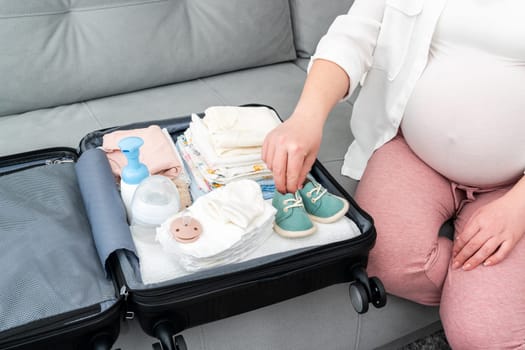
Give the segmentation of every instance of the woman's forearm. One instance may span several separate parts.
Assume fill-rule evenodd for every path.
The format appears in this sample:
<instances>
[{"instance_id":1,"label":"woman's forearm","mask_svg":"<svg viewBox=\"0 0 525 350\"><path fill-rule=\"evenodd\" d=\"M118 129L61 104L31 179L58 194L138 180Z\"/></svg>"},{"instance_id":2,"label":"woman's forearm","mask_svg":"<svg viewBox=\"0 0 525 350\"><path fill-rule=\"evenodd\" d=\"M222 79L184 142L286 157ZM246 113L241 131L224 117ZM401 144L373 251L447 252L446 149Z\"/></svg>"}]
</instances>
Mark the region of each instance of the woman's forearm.
<instances>
[{"instance_id":1,"label":"woman's forearm","mask_svg":"<svg viewBox=\"0 0 525 350\"><path fill-rule=\"evenodd\" d=\"M304 121L315 122L313 123L323 125L330 112L337 102L338 102L348 93L349 89L350 80L345 71L339 66L333 62L321 59L317 59L313 63L308 75L300 98L292 117L299 116Z\"/></svg>"}]
</instances>

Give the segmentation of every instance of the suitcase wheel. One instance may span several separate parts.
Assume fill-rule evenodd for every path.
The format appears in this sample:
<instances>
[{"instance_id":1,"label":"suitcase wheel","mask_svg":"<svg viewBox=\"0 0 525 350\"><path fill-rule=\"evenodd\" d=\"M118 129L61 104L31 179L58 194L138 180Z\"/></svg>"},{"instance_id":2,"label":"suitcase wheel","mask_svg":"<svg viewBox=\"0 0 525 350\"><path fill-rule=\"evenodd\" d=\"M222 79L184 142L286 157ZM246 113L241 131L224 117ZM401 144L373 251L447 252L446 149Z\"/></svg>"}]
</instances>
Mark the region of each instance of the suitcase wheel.
<instances>
[{"instance_id":1,"label":"suitcase wheel","mask_svg":"<svg viewBox=\"0 0 525 350\"><path fill-rule=\"evenodd\" d=\"M90 349L95 350L109 350L112 348L113 342L112 338L107 334L98 334L92 339L90 345L91 343Z\"/></svg>"},{"instance_id":2,"label":"suitcase wheel","mask_svg":"<svg viewBox=\"0 0 525 350\"><path fill-rule=\"evenodd\" d=\"M350 299L353 306L356 311L360 314L367 313L369 306L369 300L367 292L365 287L359 282L354 282L349 285L349 289Z\"/></svg>"},{"instance_id":3,"label":"suitcase wheel","mask_svg":"<svg viewBox=\"0 0 525 350\"><path fill-rule=\"evenodd\" d=\"M161 321L154 327L154 331L155 337L161 342L152 343L153 350L187 350L186 344L182 335L178 335L174 337L175 331L173 325L168 321Z\"/></svg>"},{"instance_id":4,"label":"suitcase wheel","mask_svg":"<svg viewBox=\"0 0 525 350\"><path fill-rule=\"evenodd\" d=\"M369 278L363 266L354 266L350 271L350 275L352 282L349 287L350 298L353 306L356 311L361 314L368 311L368 303L372 303L376 308L380 308L386 305L387 297L386 291L380 279L374 276Z\"/></svg>"},{"instance_id":5,"label":"suitcase wheel","mask_svg":"<svg viewBox=\"0 0 525 350\"><path fill-rule=\"evenodd\" d=\"M187 350L187 347L185 342L183 336L179 335L175 337L175 350ZM152 345L153 350L164 350L163 346L158 342L157 342L153 344Z\"/></svg>"},{"instance_id":6,"label":"suitcase wheel","mask_svg":"<svg viewBox=\"0 0 525 350\"><path fill-rule=\"evenodd\" d=\"M386 291L383 284L380 279L374 276L374 277L369 278L369 282L371 291L371 301L373 305L377 308L380 308L386 305L386 301L387 299L386 295Z\"/></svg>"},{"instance_id":7,"label":"suitcase wheel","mask_svg":"<svg viewBox=\"0 0 525 350\"><path fill-rule=\"evenodd\" d=\"M182 335L177 335L175 338L175 345L177 350L187 350L187 347L184 339Z\"/></svg>"}]
</instances>

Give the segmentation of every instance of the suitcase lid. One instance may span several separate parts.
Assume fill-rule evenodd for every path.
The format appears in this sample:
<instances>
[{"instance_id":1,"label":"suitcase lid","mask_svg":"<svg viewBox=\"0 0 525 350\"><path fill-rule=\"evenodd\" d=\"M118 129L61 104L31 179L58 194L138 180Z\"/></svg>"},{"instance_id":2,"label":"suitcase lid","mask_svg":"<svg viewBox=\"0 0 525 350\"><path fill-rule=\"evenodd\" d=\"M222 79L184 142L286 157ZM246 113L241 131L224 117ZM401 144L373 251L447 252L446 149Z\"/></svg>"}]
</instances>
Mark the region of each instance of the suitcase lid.
<instances>
[{"instance_id":1,"label":"suitcase lid","mask_svg":"<svg viewBox=\"0 0 525 350\"><path fill-rule=\"evenodd\" d=\"M107 327L104 321L118 314L121 297L112 280L107 277L103 267L98 260L89 222L85 213L75 171L75 165L78 155L75 150L67 148L53 148L4 157L0 159L0 264L3 268L0 291L0 347L5 348L26 342L34 343L58 335L65 336L69 332L91 331L99 327L89 323L96 319L101 327Z\"/></svg>"}]
</instances>

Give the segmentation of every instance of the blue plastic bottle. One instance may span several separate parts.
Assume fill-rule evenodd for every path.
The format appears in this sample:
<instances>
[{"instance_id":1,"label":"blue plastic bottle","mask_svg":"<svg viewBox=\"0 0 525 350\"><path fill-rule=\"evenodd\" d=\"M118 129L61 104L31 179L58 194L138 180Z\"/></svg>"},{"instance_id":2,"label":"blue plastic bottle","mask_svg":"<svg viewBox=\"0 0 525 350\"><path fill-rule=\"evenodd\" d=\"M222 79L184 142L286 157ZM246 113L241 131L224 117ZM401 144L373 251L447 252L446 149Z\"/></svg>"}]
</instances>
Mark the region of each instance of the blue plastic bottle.
<instances>
[{"instance_id":1,"label":"blue plastic bottle","mask_svg":"<svg viewBox=\"0 0 525 350\"><path fill-rule=\"evenodd\" d=\"M128 218L128 222L131 222L131 204L135 190L143 179L147 178L150 174L146 166L140 162L139 157L140 154L139 149L145 142L139 137L124 137L119 143L119 147L127 159L127 165L122 169L121 176L121 182L120 187L122 199L126 208Z\"/></svg>"}]
</instances>

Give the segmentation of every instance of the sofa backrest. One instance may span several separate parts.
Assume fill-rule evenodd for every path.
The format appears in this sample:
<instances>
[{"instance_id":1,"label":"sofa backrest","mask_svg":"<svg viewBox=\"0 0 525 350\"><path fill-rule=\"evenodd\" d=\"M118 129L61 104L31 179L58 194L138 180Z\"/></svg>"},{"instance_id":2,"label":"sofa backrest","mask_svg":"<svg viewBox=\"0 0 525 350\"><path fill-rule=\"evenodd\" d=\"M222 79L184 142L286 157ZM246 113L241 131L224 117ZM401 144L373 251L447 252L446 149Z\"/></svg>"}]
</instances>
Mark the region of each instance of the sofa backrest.
<instances>
[{"instance_id":1,"label":"sofa backrest","mask_svg":"<svg viewBox=\"0 0 525 350\"><path fill-rule=\"evenodd\" d=\"M295 45L298 57L304 58L308 58L314 54L317 44L321 38L327 31L331 24L337 16L348 12L354 0L290 0L290 5L292 13Z\"/></svg>"},{"instance_id":2,"label":"sofa backrest","mask_svg":"<svg viewBox=\"0 0 525 350\"><path fill-rule=\"evenodd\" d=\"M65 104L162 85L235 70L290 60L296 58L288 0L0 0L0 116Z\"/></svg>"}]
</instances>

